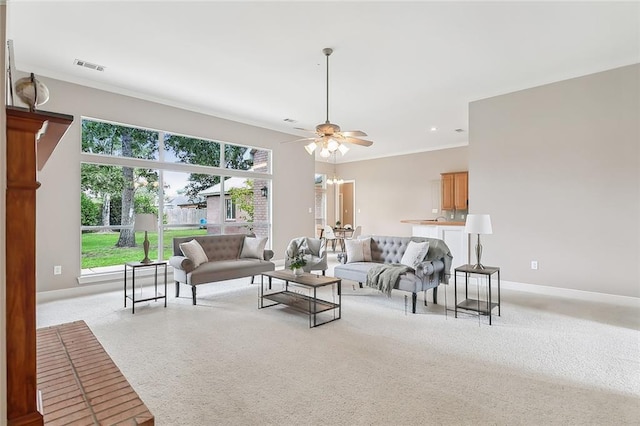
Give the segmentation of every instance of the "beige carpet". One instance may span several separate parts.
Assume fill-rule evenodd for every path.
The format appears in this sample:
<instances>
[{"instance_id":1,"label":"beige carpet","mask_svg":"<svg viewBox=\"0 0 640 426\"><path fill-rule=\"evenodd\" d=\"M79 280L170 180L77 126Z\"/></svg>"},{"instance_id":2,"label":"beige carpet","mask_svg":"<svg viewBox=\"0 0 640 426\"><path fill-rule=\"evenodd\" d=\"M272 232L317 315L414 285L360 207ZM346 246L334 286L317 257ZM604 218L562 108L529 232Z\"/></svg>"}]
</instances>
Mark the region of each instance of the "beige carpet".
<instances>
[{"instance_id":1,"label":"beige carpet","mask_svg":"<svg viewBox=\"0 0 640 426\"><path fill-rule=\"evenodd\" d=\"M442 304L424 307L420 296L417 315L406 314L404 293L395 291L392 299L370 289L359 289L349 283L344 285L342 320L309 330L307 317L285 308L257 309L258 286L245 279L199 287L198 306L192 306L185 287L181 299L174 298L172 285L167 309L154 302L138 304L134 315L124 305L121 291L39 304L38 327L84 319L155 416L157 425L467 425L478 424L517 425L612 425L637 424L640 419L640 317L636 309L503 290L502 316L489 326L486 318L466 314L457 319L444 313ZM452 305L452 287L447 301Z\"/></svg>"}]
</instances>

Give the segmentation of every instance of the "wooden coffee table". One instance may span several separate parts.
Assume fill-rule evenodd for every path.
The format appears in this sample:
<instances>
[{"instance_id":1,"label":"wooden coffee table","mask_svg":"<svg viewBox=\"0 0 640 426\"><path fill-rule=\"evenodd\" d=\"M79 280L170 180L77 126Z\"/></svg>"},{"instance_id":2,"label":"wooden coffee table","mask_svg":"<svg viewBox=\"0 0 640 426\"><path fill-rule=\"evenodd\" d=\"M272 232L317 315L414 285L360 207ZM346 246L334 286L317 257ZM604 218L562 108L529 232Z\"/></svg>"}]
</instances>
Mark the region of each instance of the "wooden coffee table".
<instances>
[{"instance_id":1,"label":"wooden coffee table","mask_svg":"<svg viewBox=\"0 0 640 426\"><path fill-rule=\"evenodd\" d=\"M284 304L297 311L308 315L310 328L325 324L341 318L341 279L337 278L306 273L296 277L290 270L278 270L262 273L259 298L259 309ZM318 298L317 292L319 288L336 285L338 299L336 304L334 293L334 301L330 301ZM271 291L273 278L279 279L285 281L285 288L281 291ZM332 311L333 311L333 317L322 322L318 322L317 314ZM289 289L290 285L305 288L309 290L309 295L302 294ZM275 302L268 305L264 305L265 299ZM268 282L268 290L265 292L265 286Z\"/></svg>"}]
</instances>

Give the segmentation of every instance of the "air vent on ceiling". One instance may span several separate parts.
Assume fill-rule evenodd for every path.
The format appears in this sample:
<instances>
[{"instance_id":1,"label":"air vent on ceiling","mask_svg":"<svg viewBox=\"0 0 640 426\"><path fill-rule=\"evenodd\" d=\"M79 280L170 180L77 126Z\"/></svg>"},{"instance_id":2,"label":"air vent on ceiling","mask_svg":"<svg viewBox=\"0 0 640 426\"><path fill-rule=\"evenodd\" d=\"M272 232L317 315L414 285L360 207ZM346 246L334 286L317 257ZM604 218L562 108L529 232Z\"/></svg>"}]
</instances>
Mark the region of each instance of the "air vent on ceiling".
<instances>
[{"instance_id":1,"label":"air vent on ceiling","mask_svg":"<svg viewBox=\"0 0 640 426\"><path fill-rule=\"evenodd\" d=\"M289 118L285 118L283 121L290 123L296 123L297 121L297 120Z\"/></svg>"},{"instance_id":2,"label":"air vent on ceiling","mask_svg":"<svg viewBox=\"0 0 640 426\"><path fill-rule=\"evenodd\" d=\"M105 67L100 65L94 64L83 60L75 59L74 64L83 67L98 71L104 71Z\"/></svg>"},{"instance_id":3,"label":"air vent on ceiling","mask_svg":"<svg viewBox=\"0 0 640 426\"><path fill-rule=\"evenodd\" d=\"M455 132L461 133L464 132L464 129L460 128L456 128L458 129L455 129Z\"/></svg>"}]
</instances>

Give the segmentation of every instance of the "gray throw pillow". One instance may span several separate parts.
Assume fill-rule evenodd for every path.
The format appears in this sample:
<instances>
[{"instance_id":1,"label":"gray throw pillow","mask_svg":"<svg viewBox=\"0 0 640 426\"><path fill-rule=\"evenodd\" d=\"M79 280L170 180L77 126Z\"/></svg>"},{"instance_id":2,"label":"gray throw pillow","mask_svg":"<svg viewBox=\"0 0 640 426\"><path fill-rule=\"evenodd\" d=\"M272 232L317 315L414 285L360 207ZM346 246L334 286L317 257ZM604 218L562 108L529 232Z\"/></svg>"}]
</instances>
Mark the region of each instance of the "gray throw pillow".
<instances>
[{"instance_id":1,"label":"gray throw pillow","mask_svg":"<svg viewBox=\"0 0 640 426\"><path fill-rule=\"evenodd\" d=\"M193 262L194 267L198 267L200 264L208 262L208 258L202 247L197 240L194 239L188 242L182 243L179 246L183 254Z\"/></svg>"},{"instance_id":2,"label":"gray throw pillow","mask_svg":"<svg viewBox=\"0 0 640 426\"><path fill-rule=\"evenodd\" d=\"M347 240L345 241L347 257L347 263L362 262L368 262L372 261L371 248L371 238L368 238L360 240Z\"/></svg>"},{"instance_id":3,"label":"gray throw pillow","mask_svg":"<svg viewBox=\"0 0 640 426\"><path fill-rule=\"evenodd\" d=\"M257 259L264 260L264 250L267 241L267 237L257 238L245 237L243 246L240 258L253 258Z\"/></svg>"}]
</instances>

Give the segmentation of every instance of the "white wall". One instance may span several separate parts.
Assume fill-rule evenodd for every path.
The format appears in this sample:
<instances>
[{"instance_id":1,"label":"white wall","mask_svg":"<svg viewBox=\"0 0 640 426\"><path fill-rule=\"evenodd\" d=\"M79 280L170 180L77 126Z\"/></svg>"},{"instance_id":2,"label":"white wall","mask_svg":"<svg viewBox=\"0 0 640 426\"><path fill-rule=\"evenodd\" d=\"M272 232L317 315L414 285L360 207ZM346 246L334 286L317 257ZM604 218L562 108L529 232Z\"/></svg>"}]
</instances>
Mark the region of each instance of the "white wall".
<instances>
[{"instance_id":1,"label":"white wall","mask_svg":"<svg viewBox=\"0 0 640 426\"><path fill-rule=\"evenodd\" d=\"M510 281L636 297L640 297L640 64L607 71L470 103L470 138L469 155L470 213L491 213L494 234L483 238L483 263L502 266L502 278ZM538 271L529 269L532 259L540 262Z\"/></svg>"},{"instance_id":2,"label":"white wall","mask_svg":"<svg viewBox=\"0 0 640 426\"><path fill-rule=\"evenodd\" d=\"M80 185L81 117L85 116L227 142L273 149L273 185L271 190L273 235L270 245L275 252L275 259L283 259L286 246L290 239L298 235L312 234L314 229L314 216L307 211L314 206L314 160L300 147L280 142L292 139L290 135L142 100L39 76L49 88L51 100L41 109L49 111L74 115L74 122L38 176L42 186L37 192L37 288L38 292L71 288L78 286L76 279L80 273ZM53 276L53 265L62 265L62 275Z\"/></svg>"},{"instance_id":3,"label":"white wall","mask_svg":"<svg viewBox=\"0 0 640 426\"><path fill-rule=\"evenodd\" d=\"M363 234L391 235L396 236L410 236L412 232L412 225L399 222L405 219L425 219L434 218L440 214L432 214L432 208L439 208L440 173L467 170L467 147L462 147L355 162L337 165L337 175L346 180L355 180L355 225L361 225Z\"/></svg>"}]
</instances>

